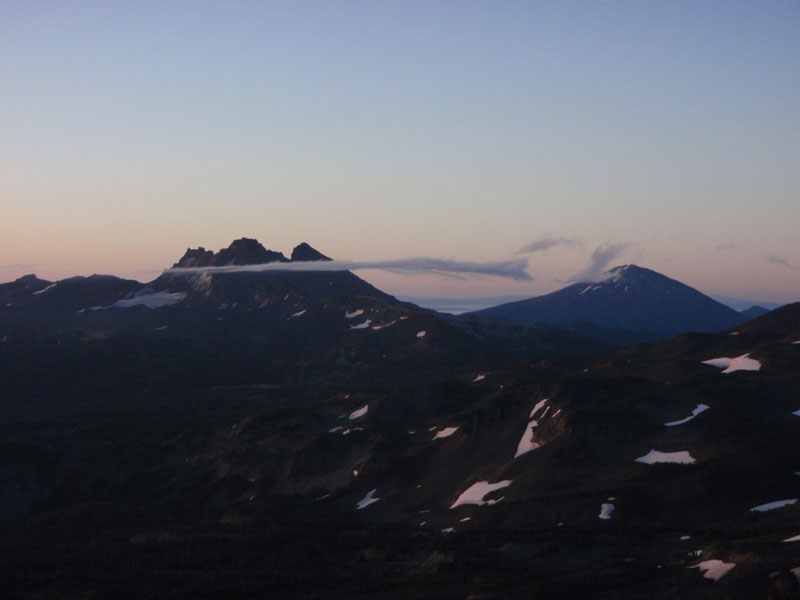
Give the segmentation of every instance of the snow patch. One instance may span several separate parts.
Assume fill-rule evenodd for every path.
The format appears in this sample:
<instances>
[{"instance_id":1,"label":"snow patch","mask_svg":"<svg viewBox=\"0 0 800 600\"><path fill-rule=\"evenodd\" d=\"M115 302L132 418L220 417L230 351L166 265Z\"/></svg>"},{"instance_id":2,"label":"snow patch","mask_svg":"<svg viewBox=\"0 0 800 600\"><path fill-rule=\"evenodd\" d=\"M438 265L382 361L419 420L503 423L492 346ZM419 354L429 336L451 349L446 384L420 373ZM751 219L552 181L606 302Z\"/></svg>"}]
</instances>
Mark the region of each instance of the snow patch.
<instances>
[{"instance_id":1,"label":"snow patch","mask_svg":"<svg viewBox=\"0 0 800 600\"><path fill-rule=\"evenodd\" d=\"M600 514L598 515L600 519L607 520L611 519L611 515L615 509L615 505L611 503L602 503L601 506Z\"/></svg>"},{"instance_id":2,"label":"snow patch","mask_svg":"<svg viewBox=\"0 0 800 600\"><path fill-rule=\"evenodd\" d=\"M292 314L290 318L293 318L301 316L307 312L307 310L305 309L303 310Z\"/></svg>"},{"instance_id":3,"label":"snow patch","mask_svg":"<svg viewBox=\"0 0 800 600\"><path fill-rule=\"evenodd\" d=\"M692 411L691 415L683 419L676 421L670 422L665 424L665 426L670 427L676 426L687 422L692 420L698 415L703 412L709 409L710 407L704 404L698 404L696 408Z\"/></svg>"},{"instance_id":4,"label":"snow patch","mask_svg":"<svg viewBox=\"0 0 800 600\"><path fill-rule=\"evenodd\" d=\"M448 527L441 530L442 533L451 533L455 532L455 529L452 527Z\"/></svg>"},{"instance_id":5,"label":"snow patch","mask_svg":"<svg viewBox=\"0 0 800 600\"><path fill-rule=\"evenodd\" d=\"M189 280L193 290L204 293L207 297L211 293L212 275L206 271L195 277L190 278Z\"/></svg>"},{"instance_id":6,"label":"snow patch","mask_svg":"<svg viewBox=\"0 0 800 600\"><path fill-rule=\"evenodd\" d=\"M357 325L351 326L350 327L351 330L360 330L365 329L369 327L371 323L371 319L370 321L369 319L364 322Z\"/></svg>"},{"instance_id":7,"label":"snow patch","mask_svg":"<svg viewBox=\"0 0 800 600\"><path fill-rule=\"evenodd\" d=\"M342 435L348 435L355 432L364 430L364 428L360 427L355 427L351 428L348 428L343 431L342 430Z\"/></svg>"},{"instance_id":8,"label":"snow patch","mask_svg":"<svg viewBox=\"0 0 800 600\"><path fill-rule=\"evenodd\" d=\"M484 497L492 492L509 486L513 480L504 480L496 483L490 483L486 481L477 482L464 491L451 506L450 510L461 505L471 504L480 505L493 505L500 500L492 500L484 501Z\"/></svg>"},{"instance_id":9,"label":"snow patch","mask_svg":"<svg viewBox=\"0 0 800 600\"><path fill-rule=\"evenodd\" d=\"M690 537L692 536L686 535L682 536L680 538L681 541L686 541L692 538Z\"/></svg>"},{"instance_id":10,"label":"snow patch","mask_svg":"<svg viewBox=\"0 0 800 600\"><path fill-rule=\"evenodd\" d=\"M417 338L424 338L427 332L423 330L421 331L419 331L416 335Z\"/></svg>"},{"instance_id":11,"label":"snow patch","mask_svg":"<svg viewBox=\"0 0 800 600\"><path fill-rule=\"evenodd\" d=\"M797 410L792 413L793 415L800 416L800 410Z\"/></svg>"},{"instance_id":12,"label":"snow patch","mask_svg":"<svg viewBox=\"0 0 800 600\"><path fill-rule=\"evenodd\" d=\"M356 410L349 414L348 419L353 420L360 418L367 414L368 410L368 403L362 407Z\"/></svg>"},{"instance_id":13,"label":"snow patch","mask_svg":"<svg viewBox=\"0 0 800 600\"><path fill-rule=\"evenodd\" d=\"M356 509L360 510L379 500L380 499L374 496L378 488L374 488L363 498L356 504Z\"/></svg>"},{"instance_id":14,"label":"snow patch","mask_svg":"<svg viewBox=\"0 0 800 600\"><path fill-rule=\"evenodd\" d=\"M437 431L433 438L434 440L436 439L445 438L451 436L460 428L456 426L457 427L447 427L441 430Z\"/></svg>"},{"instance_id":15,"label":"snow patch","mask_svg":"<svg viewBox=\"0 0 800 600\"><path fill-rule=\"evenodd\" d=\"M129 298L118 300L113 306L121 308L127 308L137 306L145 306L152 309L173 305L182 301L186 298L186 292L176 292L172 293L163 291L161 292L151 292L141 293ZM92 307L93 310L106 307Z\"/></svg>"},{"instance_id":16,"label":"snow patch","mask_svg":"<svg viewBox=\"0 0 800 600\"><path fill-rule=\"evenodd\" d=\"M346 312L345 314L345 318L350 319L357 317L364 314L364 309L358 309L358 310L351 312Z\"/></svg>"},{"instance_id":17,"label":"snow patch","mask_svg":"<svg viewBox=\"0 0 800 600\"><path fill-rule=\"evenodd\" d=\"M55 287L57 284L57 282L51 284L40 290L33 292L33 295L39 295L44 293Z\"/></svg>"},{"instance_id":18,"label":"snow patch","mask_svg":"<svg viewBox=\"0 0 800 600\"><path fill-rule=\"evenodd\" d=\"M166 325L162 326L155 328L155 331L162 331L168 329L168 327L169 326Z\"/></svg>"},{"instance_id":19,"label":"snow patch","mask_svg":"<svg viewBox=\"0 0 800 600\"><path fill-rule=\"evenodd\" d=\"M783 542L791 542L800 541L800 534L783 540Z\"/></svg>"},{"instance_id":20,"label":"snow patch","mask_svg":"<svg viewBox=\"0 0 800 600\"><path fill-rule=\"evenodd\" d=\"M798 499L794 498L795 499L790 499L775 501L757 506L750 509L749 508L750 512L765 512L783 507L788 505L792 505L797 503Z\"/></svg>"},{"instance_id":21,"label":"snow patch","mask_svg":"<svg viewBox=\"0 0 800 600\"><path fill-rule=\"evenodd\" d=\"M481 381L485 379L485 375L483 374L478 374L472 381L473 383Z\"/></svg>"},{"instance_id":22,"label":"snow patch","mask_svg":"<svg viewBox=\"0 0 800 600\"><path fill-rule=\"evenodd\" d=\"M394 320L390 322L385 324L371 326L373 330L381 330L381 329L389 327L393 325L398 321Z\"/></svg>"},{"instance_id":23,"label":"snow patch","mask_svg":"<svg viewBox=\"0 0 800 600\"><path fill-rule=\"evenodd\" d=\"M726 563L720 560L714 559L710 560L704 561L690 568L699 568L704 575L704 577L716 581L720 579L737 565L734 563Z\"/></svg>"},{"instance_id":24,"label":"snow patch","mask_svg":"<svg viewBox=\"0 0 800 600\"><path fill-rule=\"evenodd\" d=\"M534 416L549 400L550 399L546 398L537 403L532 410L529 416L529 418L533 418Z\"/></svg>"},{"instance_id":25,"label":"snow patch","mask_svg":"<svg viewBox=\"0 0 800 600\"><path fill-rule=\"evenodd\" d=\"M666 463L691 464L695 462L695 460L688 451L668 452L662 452L651 449L649 453L636 459L636 462L639 462L647 464Z\"/></svg>"},{"instance_id":26,"label":"snow patch","mask_svg":"<svg viewBox=\"0 0 800 600\"><path fill-rule=\"evenodd\" d=\"M538 448L542 445L534 441L534 428L538 426L538 422L535 420L528 424L524 433L518 444L514 459L528 452Z\"/></svg>"},{"instance_id":27,"label":"snow patch","mask_svg":"<svg viewBox=\"0 0 800 600\"><path fill-rule=\"evenodd\" d=\"M701 363L720 368L725 370L721 371L725 374L743 370L750 371L759 371L761 367L761 363L757 360L749 358L749 354L745 354L734 358L726 357L720 357L703 361Z\"/></svg>"}]
</instances>

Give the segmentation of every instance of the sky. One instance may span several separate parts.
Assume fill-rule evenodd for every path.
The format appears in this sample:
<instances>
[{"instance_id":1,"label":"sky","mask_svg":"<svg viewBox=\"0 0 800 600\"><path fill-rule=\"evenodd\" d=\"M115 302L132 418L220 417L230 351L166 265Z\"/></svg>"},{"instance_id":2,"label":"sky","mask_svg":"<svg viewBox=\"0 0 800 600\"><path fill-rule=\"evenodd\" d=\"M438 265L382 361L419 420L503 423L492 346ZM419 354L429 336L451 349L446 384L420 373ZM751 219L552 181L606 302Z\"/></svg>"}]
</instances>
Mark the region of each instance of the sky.
<instances>
[{"instance_id":1,"label":"sky","mask_svg":"<svg viewBox=\"0 0 800 600\"><path fill-rule=\"evenodd\" d=\"M334 258L365 263L424 257L479 263L524 260L530 281L479 274L403 274L374 268L356 273L395 295L460 298L553 292L608 257L605 267L636 262L712 294L786 302L800 299L800 3L720 1L630 2L413 2L180 2L39 2L4 0L0 9L0 283L33 272L47 280L103 272L148 282L179 259L187 247L224 248L235 238L250 237L286 254L302 240Z\"/></svg>"}]
</instances>

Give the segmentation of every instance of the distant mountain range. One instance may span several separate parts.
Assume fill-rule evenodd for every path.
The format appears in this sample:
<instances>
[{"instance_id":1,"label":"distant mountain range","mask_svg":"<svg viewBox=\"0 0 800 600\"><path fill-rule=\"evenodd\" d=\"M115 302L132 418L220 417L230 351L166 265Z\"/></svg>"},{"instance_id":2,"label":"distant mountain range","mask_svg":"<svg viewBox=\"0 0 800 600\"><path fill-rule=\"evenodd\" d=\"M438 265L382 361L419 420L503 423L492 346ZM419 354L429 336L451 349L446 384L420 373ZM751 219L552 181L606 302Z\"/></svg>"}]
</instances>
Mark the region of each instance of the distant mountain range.
<instances>
[{"instance_id":1,"label":"distant mountain range","mask_svg":"<svg viewBox=\"0 0 800 600\"><path fill-rule=\"evenodd\" d=\"M576 283L550 294L519 301L512 302L462 315L467 318L471 316L501 318L524 324L543 324L569 328L607 339L633 341L651 341L690 331L711 333L724 330L746 321L748 317L712 299L691 287L651 270L634 265L626 265L613 268L594 281Z\"/></svg>"},{"instance_id":2,"label":"distant mountain range","mask_svg":"<svg viewBox=\"0 0 800 600\"><path fill-rule=\"evenodd\" d=\"M146 285L104 275L47 282L30 275L0 287L0 551L4 558L0 587L8 598L385 598L655 598L797 599L800 528L797 487L800 450L800 304L785 306L723 333L683 333L660 343L614 349L570 331L483 316L451 317L401 302L347 272L224 272L203 269L165 273ZM599 322L616 328L649 327L655 315L672 327L718 312L701 293L651 271L628 265L610 271L607 280L572 286L561 297L565 316L576 303L619 320ZM188 251L187 263L241 264L242 260L288 261L248 241L218 252Z\"/></svg>"},{"instance_id":3,"label":"distant mountain range","mask_svg":"<svg viewBox=\"0 0 800 600\"><path fill-rule=\"evenodd\" d=\"M10 359L0 366L0 377L7 376L17 392L42 390L42 400L50 402L44 388L79 389L81 378L110 384L145 363L153 366L126 384L132 388L218 384L280 384L356 376L363 382L377 373L384 383L412 372L417 377L477 361L496 365L526 356L594 354L608 350L608 344L588 336L551 327L511 327L474 320L467 323L400 301L347 271L270 270L229 272L215 268L235 265L331 260L304 242L296 247L289 258L244 237L218 252L190 248L171 268L147 284L107 275L77 277L51 282L29 275L0 286L0 336L5 348L16 348ZM156 367L168 362L170 370Z\"/></svg>"}]
</instances>

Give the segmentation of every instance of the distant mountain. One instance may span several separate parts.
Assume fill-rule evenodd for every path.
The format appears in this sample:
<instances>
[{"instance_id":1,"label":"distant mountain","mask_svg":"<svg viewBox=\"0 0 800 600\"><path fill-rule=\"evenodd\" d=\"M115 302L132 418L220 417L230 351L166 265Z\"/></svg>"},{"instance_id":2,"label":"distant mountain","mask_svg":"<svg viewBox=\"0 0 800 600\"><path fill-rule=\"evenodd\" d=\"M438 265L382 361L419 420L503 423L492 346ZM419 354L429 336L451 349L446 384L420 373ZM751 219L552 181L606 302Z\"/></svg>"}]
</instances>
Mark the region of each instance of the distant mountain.
<instances>
[{"instance_id":1,"label":"distant mountain","mask_svg":"<svg viewBox=\"0 0 800 600\"><path fill-rule=\"evenodd\" d=\"M786 303L776 302L771 302L767 301L742 298L737 298L713 294L709 296L713 299L731 308L740 312L752 306L761 306L770 310L783 306Z\"/></svg>"},{"instance_id":2,"label":"distant mountain","mask_svg":"<svg viewBox=\"0 0 800 600\"><path fill-rule=\"evenodd\" d=\"M748 319L753 319L761 316L770 312L771 310L759 305L755 305L739 312Z\"/></svg>"},{"instance_id":3,"label":"distant mountain","mask_svg":"<svg viewBox=\"0 0 800 600\"><path fill-rule=\"evenodd\" d=\"M550 294L505 304L466 314L502 318L525 324L538 323L579 329L584 324L602 336L601 329L616 333L607 337L636 333L629 342L637 338L650 341L688 331L703 332L717 332L734 326L746 320L746 317L688 286L654 271L634 265L627 265L612 268L598 281L577 283Z\"/></svg>"}]
</instances>

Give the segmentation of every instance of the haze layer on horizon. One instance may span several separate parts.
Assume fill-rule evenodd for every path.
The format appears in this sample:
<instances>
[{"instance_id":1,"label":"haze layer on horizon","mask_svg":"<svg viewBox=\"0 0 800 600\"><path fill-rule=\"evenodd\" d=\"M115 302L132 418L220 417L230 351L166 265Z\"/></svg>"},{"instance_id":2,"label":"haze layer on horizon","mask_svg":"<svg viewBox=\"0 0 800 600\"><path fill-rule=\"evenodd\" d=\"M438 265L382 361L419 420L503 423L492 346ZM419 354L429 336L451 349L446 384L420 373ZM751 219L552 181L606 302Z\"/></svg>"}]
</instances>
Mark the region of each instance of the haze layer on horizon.
<instances>
[{"instance_id":1,"label":"haze layer on horizon","mask_svg":"<svg viewBox=\"0 0 800 600\"><path fill-rule=\"evenodd\" d=\"M98 2L35 4L11 1L0 8L0 125L4 134L0 143L0 282L31 272L48 279L100 272L148 281L173 264L188 246L218 250L240 236L256 237L268 248L286 252L302 240L341 260L383 261L422 256L481 262L529 258L530 282L474 277L409 276L375 270L358 273L383 290L407 296L471 297L552 292L590 263L599 246L619 248L612 265L636 262L710 293L777 301L800 300L800 44L800 3L585 3L328 3Z\"/></svg>"}]
</instances>

